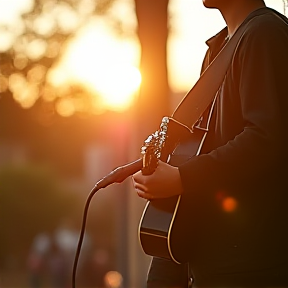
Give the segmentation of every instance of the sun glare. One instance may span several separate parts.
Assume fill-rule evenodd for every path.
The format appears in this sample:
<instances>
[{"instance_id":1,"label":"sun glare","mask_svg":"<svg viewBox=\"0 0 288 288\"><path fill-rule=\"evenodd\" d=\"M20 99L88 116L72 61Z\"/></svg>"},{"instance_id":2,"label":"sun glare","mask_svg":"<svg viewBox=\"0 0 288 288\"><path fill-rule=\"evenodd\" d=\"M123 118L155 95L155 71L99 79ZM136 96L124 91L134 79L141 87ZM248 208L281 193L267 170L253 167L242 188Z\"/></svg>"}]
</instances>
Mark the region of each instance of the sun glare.
<instances>
[{"instance_id":1,"label":"sun glare","mask_svg":"<svg viewBox=\"0 0 288 288\"><path fill-rule=\"evenodd\" d=\"M116 19L123 19L123 25L126 35L134 35L134 37L126 37L119 35L111 25L109 18L92 16L92 12L95 7L95 0L78 0L80 16L68 5L61 1L56 5L54 0L43 0L43 14L34 15L24 23L21 15L31 12L36 0L0 0L0 52L5 53L13 48L16 54L13 60L14 67L22 71L6 77L0 73L0 91L11 90L16 101L26 108L31 108L40 96L49 101L57 99L57 111L62 115L67 116L71 115L76 111L85 112L88 104L88 110L93 109L93 113L101 113L106 110L123 111L130 107L137 95L141 82L141 76L139 68L141 49L136 35L137 27L137 21L132 0L122 0L116 1L112 15ZM169 7L170 31L167 44L167 52L168 80L172 91L182 93L188 91L194 84L198 80L203 58L207 48L205 41L221 29L225 23L220 13L215 9L206 9L201 1L181 0L169 0ZM46 70L38 63L25 77L25 69L29 61L36 62L45 57L52 58L57 56L60 50L61 55L59 62L55 63L53 67L47 71L47 87L41 89L41 84L46 75ZM48 38L59 29L60 33L72 33L73 37L63 47L55 40ZM266 5L283 13L287 7L284 0L265 0ZM42 36L34 39L29 35L25 35L25 26ZM87 103L80 97L83 91L88 91L92 103ZM79 24L84 17L85 27Z\"/></svg>"},{"instance_id":2,"label":"sun glare","mask_svg":"<svg viewBox=\"0 0 288 288\"><path fill-rule=\"evenodd\" d=\"M49 80L53 85L58 86L68 83L79 83L85 86L91 93L95 93L102 98L101 104L107 109L120 111L129 107L133 101L141 82L141 75L137 67L139 59L139 47L132 41L117 39L100 20L94 20L78 33L74 40L70 42L60 62L52 71L49 75Z\"/></svg>"},{"instance_id":3,"label":"sun glare","mask_svg":"<svg viewBox=\"0 0 288 288\"><path fill-rule=\"evenodd\" d=\"M104 99L104 103L108 106L113 107L115 106L119 108L128 108L128 107L132 100L132 96L134 95L138 88L141 82L141 74L137 68L127 64L117 64L119 65L109 66L104 67L103 71L97 75L97 81L98 85L94 87L101 95L105 95Z\"/></svg>"}]
</instances>

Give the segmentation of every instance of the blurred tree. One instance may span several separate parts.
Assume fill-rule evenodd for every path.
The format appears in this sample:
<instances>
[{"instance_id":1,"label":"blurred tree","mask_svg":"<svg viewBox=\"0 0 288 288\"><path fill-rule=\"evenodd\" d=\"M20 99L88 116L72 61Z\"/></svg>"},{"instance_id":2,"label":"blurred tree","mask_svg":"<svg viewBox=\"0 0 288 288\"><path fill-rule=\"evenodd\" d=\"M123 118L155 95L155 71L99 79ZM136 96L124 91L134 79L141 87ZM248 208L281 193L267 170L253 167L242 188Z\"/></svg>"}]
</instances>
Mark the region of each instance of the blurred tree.
<instances>
[{"instance_id":1,"label":"blurred tree","mask_svg":"<svg viewBox=\"0 0 288 288\"><path fill-rule=\"evenodd\" d=\"M100 0L96 1L92 0L37 0L33 1L25 1L27 7L20 9L19 14L13 21L5 21L5 19L1 19L0 24L0 30L3 40L0 49L0 93L3 97L8 93L23 108L30 108L38 101L57 103L57 94L47 81L47 75L51 66L60 59L69 40L73 38L78 30L86 24L88 20L96 16L105 16L111 25L120 32L122 29L122 21L110 12L115 0ZM85 89L81 87L76 86L66 88L64 97L71 96L72 93L76 98L80 96L85 99L86 109L91 103L91 99Z\"/></svg>"},{"instance_id":2,"label":"blurred tree","mask_svg":"<svg viewBox=\"0 0 288 288\"><path fill-rule=\"evenodd\" d=\"M76 85L56 90L48 84L47 79L48 70L62 57L68 41L74 37L77 31L86 24L88 20L96 16L104 17L119 33L123 32L123 20L110 11L116 0L34 0L36 1L23 1L23 3L33 3L21 12L14 20L8 19L7 23L1 18L0 25L0 32L4 35L9 35L8 39L13 39L6 46L1 42L0 51L0 160L4 150L13 142L27 150L29 159L54 162L60 171L66 170L70 176L82 173L83 147L87 141L95 138L104 118L93 114L91 102L96 96L91 95L82 87ZM76 102L82 100L83 111L69 117L60 117L55 108L60 98L72 99ZM61 152L65 150L65 155Z\"/></svg>"},{"instance_id":3,"label":"blurred tree","mask_svg":"<svg viewBox=\"0 0 288 288\"><path fill-rule=\"evenodd\" d=\"M20 17L11 22L0 21L0 28L6 44L2 41L0 49L0 94L5 95L9 90L15 101L24 108L29 108L41 100L49 106L51 102L57 104L60 98L67 98L71 105L77 105L74 103L81 101L82 111L91 113L92 102L95 96L91 97L91 93L81 86L74 84L57 91L46 81L49 70L62 56L69 42L80 28L86 25L88 20L100 15L105 18L106 22L121 34L130 33L124 24L127 19L121 19L119 14L112 9L117 1L113 0L48 0L30 1L30 6L23 8ZM141 68L143 76L142 92L140 97L142 110L157 112L160 108L167 112L161 99L167 95L168 83L167 84L166 51L167 29L167 10L168 0L155 2L135 0L135 4L139 30L139 37L142 48ZM155 109L150 104L151 100L145 101L144 97L154 99L154 95L161 102L162 106ZM55 107L51 110L55 111Z\"/></svg>"},{"instance_id":4,"label":"blurred tree","mask_svg":"<svg viewBox=\"0 0 288 288\"><path fill-rule=\"evenodd\" d=\"M142 82L139 100L137 108L137 118L139 138L143 140L154 131L159 128L160 122L163 116L169 115L169 110L170 106L169 99L170 92L167 73L167 53L168 21L168 8L169 0L159 0L155 1L151 0L135 0L136 13L138 21L138 35L142 49L140 70L142 74Z\"/></svg>"},{"instance_id":5,"label":"blurred tree","mask_svg":"<svg viewBox=\"0 0 288 288\"><path fill-rule=\"evenodd\" d=\"M125 33L124 20L110 11L116 0L68 0L50 1L37 0L33 6L22 14L17 27L13 24L0 26L0 31L10 31L14 40L13 45L5 51L0 53L0 139L12 141L17 140L21 143L30 147L31 156L49 155L52 162L54 153L56 159L63 149L67 152L71 150L71 154L67 155L70 168L82 166L80 165L72 165L71 161L79 160L81 147L89 139L98 135L97 130L106 118L116 116L110 113L105 116L92 116L91 95L81 87L77 86L67 88L60 97L46 81L47 74L52 65L62 56L67 41L72 38L75 32L91 17L98 15L105 15L109 23L120 33ZM144 139L158 128L161 118L169 113L169 90L167 78L166 52L167 32L167 12L168 0L151 1L135 0L136 15L138 19L138 35L142 47L141 68L143 76L143 81L138 104L136 110L139 135L137 147L141 145ZM83 113L79 112L77 120L74 116L63 119L58 115L55 106L60 98L65 99L83 100ZM93 123L93 136L88 128L89 124L88 117ZM68 167L65 159L56 165ZM68 150L67 142L72 143ZM100 124L95 128L95 122ZM74 138L76 134L81 137ZM79 174L79 169L74 171ZM19 109L23 107L31 109Z\"/></svg>"}]
</instances>

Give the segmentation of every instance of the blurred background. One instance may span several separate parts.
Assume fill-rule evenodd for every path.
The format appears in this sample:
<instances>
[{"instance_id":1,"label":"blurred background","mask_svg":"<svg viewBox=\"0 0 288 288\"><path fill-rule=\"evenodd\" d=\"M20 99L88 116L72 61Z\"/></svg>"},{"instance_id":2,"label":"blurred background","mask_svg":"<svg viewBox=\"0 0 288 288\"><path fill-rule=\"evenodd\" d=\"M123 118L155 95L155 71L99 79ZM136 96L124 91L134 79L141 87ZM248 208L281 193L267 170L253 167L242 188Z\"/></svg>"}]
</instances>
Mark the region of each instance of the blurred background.
<instances>
[{"instance_id":1,"label":"blurred background","mask_svg":"<svg viewBox=\"0 0 288 288\"><path fill-rule=\"evenodd\" d=\"M225 25L217 10L208 10L203 7L201 0L11 0L0 0L0 288L29 287L33 288L48 287L71 288L72 268L86 200L95 183L116 167L138 159L143 141L157 129L163 116L170 115L180 100L198 79L202 60L206 50L205 41ZM96 193L90 205L84 239L77 270L76 287L118 287L139 288L144 287L150 257L144 254L138 240L137 230L145 202L136 196L131 186L131 179L126 179L123 183L112 185ZM285 14L286 0L266 0L267 5Z\"/></svg>"}]
</instances>

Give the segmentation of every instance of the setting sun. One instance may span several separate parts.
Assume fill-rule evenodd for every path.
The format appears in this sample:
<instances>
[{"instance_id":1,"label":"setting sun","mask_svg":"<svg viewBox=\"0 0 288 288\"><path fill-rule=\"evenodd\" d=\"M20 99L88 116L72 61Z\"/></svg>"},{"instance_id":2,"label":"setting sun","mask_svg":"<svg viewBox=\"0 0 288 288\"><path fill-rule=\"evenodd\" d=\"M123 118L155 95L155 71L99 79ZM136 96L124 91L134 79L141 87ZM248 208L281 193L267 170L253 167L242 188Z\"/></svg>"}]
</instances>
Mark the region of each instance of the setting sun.
<instances>
[{"instance_id":1,"label":"setting sun","mask_svg":"<svg viewBox=\"0 0 288 288\"><path fill-rule=\"evenodd\" d=\"M96 20L85 26L69 44L60 62L57 64L49 75L49 80L53 85L58 86L69 83L75 83L83 85L90 90L92 94L95 93L101 97L101 102L104 108L120 111L128 108L133 101L141 83L141 75L139 69L137 68L139 59L139 50L134 42L126 40L117 39L100 20Z\"/></svg>"}]
</instances>

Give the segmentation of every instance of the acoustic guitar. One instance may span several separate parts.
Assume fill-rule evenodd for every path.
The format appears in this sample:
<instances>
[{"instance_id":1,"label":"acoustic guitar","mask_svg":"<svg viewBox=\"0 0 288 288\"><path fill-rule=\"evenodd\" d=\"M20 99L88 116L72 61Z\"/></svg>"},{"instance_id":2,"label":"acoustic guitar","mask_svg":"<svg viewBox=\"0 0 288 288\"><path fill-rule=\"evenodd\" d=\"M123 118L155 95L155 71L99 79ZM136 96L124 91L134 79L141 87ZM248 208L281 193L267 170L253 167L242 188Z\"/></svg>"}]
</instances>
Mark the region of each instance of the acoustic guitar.
<instances>
[{"instance_id":1,"label":"acoustic guitar","mask_svg":"<svg viewBox=\"0 0 288 288\"><path fill-rule=\"evenodd\" d=\"M253 19L258 19L254 17L239 27L235 33L201 75L201 76L195 84L182 100L170 118L164 116L159 130L149 136L142 147L143 161L142 174L151 174L156 168L159 159L168 163L174 166L179 166L200 153L207 134L212 113L216 98L232 58L244 34L246 28ZM177 263L182 263L184 258L181 245L183 241L179 244L178 239L182 239L186 237L184 225L185 217L182 217L181 208L186 205L181 202L181 196L176 196L170 198L148 201L139 224L139 238L143 249L146 254L171 260ZM192 129L188 129L187 125L191 125ZM188 208L184 207L182 211Z\"/></svg>"},{"instance_id":2,"label":"acoustic guitar","mask_svg":"<svg viewBox=\"0 0 288 288\"><path fill-rule=\"evenodd\" d=\"M182 252L183 248L178 240L185 236L185 223L178 217L181 206L181 194L173 197L152 200L147 202L140 220L138 234L141 245L146 254L153 256L171 260L178 264L186 262ZM146 139L141 149L141 153L143 158L143 164L142 173L146 175L152 174L155 170L159 159L174 166L178 166L186 162L192 157L199 155L208 130L207 128L202 128L198 124L191 129L170 117L164 117L161 122L160 129ZM205 127L208 127L211 115L212 108L207 119Z\"/></svg>"}]
</instances>

